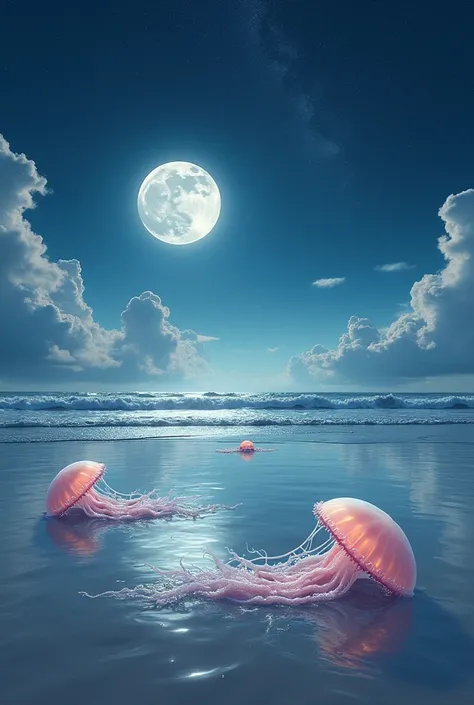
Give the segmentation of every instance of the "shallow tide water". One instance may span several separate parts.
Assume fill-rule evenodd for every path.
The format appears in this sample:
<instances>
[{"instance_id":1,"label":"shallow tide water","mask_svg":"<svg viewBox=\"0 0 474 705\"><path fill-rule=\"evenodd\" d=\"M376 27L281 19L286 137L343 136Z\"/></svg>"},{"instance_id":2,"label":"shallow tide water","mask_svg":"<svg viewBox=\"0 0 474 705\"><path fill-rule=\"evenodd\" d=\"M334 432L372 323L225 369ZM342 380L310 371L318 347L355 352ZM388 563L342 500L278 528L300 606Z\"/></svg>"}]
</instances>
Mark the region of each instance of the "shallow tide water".
<instances>
[{"instance_id":1,"label":"shallow tide water","mask_svg":"<svg viewBox=\"0 0 474 705\"><path fill-rule=\"evenodd\" d=\"M244 460L238 455L219 455L214 449L236 445L240 437L167 438L106 442L87 440L64 443L5 443L0 445L0 508L2 519L0 550L0 703L10 705L63 701L71 705L184 703L249 703L342 705L359 701L367 705L424 704L468 705L474 703L474 512L474 440L469 427L416 436L401 426L387 435L376 427L348 437L322 435L318 433L250 436L259 445L277 450ZM186 564L205 565L203 554L207 547L225 559L227 547L244 553L247 546L266 549L270 555L283 553L299 544L313 528L312 503L338 496L356 496L374 503L392 515L411 540L418 564L418 586L413 600L394 600L383 595L371 581L359 581L343 600L302 608L245 607L234 603L189 602L157 611L132 600L90 599L80 595L156 581L146 562L162 568L177 567L182 556ZM84 457L107 463L107 482L120 492L156 487L164 494L173 489L179 494L200 494L204 501L243 505L194 521L178 520L106 527L100 522L49 521L43 518L45 490L59 468Z\"/></svg>"}]
</instances>

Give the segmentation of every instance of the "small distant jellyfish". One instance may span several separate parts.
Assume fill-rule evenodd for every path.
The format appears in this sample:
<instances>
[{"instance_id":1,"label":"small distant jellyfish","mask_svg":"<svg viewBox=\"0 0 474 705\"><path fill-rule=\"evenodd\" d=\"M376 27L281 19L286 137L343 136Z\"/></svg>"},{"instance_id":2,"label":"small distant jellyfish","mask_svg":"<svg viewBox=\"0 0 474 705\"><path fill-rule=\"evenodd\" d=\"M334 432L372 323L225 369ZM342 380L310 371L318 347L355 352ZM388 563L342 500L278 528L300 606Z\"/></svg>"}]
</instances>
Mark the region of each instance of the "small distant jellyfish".
<instances>
[{"instance_id":1,"label":"small distant jellyfish","mask_svg":"<svg viewBox=\"0 0 474 705\"><path fill-rule=\"evenodd\" d=\"M161 570L151 567L163 580L156 585L107 592L101 594L121 598L143 598L160 607L191 597L215 600L226 599L254 605L299 605L329 601L344 596L358 578L371 578L389 595L413 597L417 573L415 558L409 541L402 529L387 513L365 501L353 498L338 498L316 504L313 510L317 523L310 535L296 548L283 555L270 557L263 551L252 551L257 557L244 558L231 551L231 558L225 563L212 553L208 552L214 563L211 569L189 570L183 567L173 570ZM318 533L324 529L330 534L328 539L313 548L313 543Z\"/></svg>"},{"instance_id":2,"label":"small distant jellyfish","mask_svg":"<svg viewBox=\"0 0 474 705\"><path fill-rule=\"evenodd\" d=\"M196 518L206 513L211 513L223 508L228 509L235 508L217 504L202 506L193 506L191 502L197 497L179 497L171 498L171 493L162 498L153 490L145 494L137 493L123 494L111 488L104 479L105 465L94 461L83 460L71 464L62 469L52 481L46 495L46 514L50 517L61 517L71 510L78 509L88 516L94 518L113 520L138 520L177 517Z\"/></svg>"},{"instance_id":3,"label":"small distant jellyfish","mask_svg":"<svg viewBox=\"0 0 474 705\"><path fill-rule=\"evenodd\" d=\"M249 440L245 440L240 444L239 449L241 452L254 452L255 450L255 446L253 442Z\"/></svg>"},{"instance_id":4,"label":"small distant jellyfish","mask_svg":"<svg viewBox=\"0 0 474 705\"><path fill-rule=\"evenodd\" d=\"M252 441L248 440L241 441L240 447L236 448L217 450L216 452L225 454L236 453L252 455L256 452L273 452L273 449L267 449L257 448Z\"/></svg>"}]
</instances>

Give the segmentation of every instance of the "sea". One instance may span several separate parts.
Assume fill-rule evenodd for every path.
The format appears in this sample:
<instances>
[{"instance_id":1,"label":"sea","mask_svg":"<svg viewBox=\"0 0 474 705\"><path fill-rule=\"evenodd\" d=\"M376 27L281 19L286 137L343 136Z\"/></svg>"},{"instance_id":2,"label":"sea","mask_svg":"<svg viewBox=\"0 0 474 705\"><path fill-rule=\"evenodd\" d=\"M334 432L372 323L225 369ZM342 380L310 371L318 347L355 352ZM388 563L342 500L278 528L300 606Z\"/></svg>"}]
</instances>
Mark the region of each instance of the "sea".
<instances>
[{"instance_id":1,"label":"sea","mask_svg":"<svg viewBox=\"0 0 474 705\"><path fill-rule=\"evenodd\" d=\"M65 701L70 705L154 705L159 701L170 705L205 704L346 705L466 705L474 703L474 395L465 394L193 393L27 393L19 391L0 394L0 704L13 705ZM244 554L249 547L280 555L299 545L314 527L313 503L336 497L357 497L372 502L390 514L406 533L417 560L418 576L414 598L396 598L386 594L372 581L359 580L341 599L302 607L259 607L232 602L191 599L159 609L141 600L84 596L157 583L156 568L209 567L208 549L225 561L230 549ZM194 520L178 519L119 524L78 517L46 519L44 501L49 484L61 467L83 458L104 462L108 484L120 492L157 489L161 494L200 495L201 501L239 506ZM215 451L238 446L244 438L273 453L221 454Z\"/></svg>"}]
</instances>

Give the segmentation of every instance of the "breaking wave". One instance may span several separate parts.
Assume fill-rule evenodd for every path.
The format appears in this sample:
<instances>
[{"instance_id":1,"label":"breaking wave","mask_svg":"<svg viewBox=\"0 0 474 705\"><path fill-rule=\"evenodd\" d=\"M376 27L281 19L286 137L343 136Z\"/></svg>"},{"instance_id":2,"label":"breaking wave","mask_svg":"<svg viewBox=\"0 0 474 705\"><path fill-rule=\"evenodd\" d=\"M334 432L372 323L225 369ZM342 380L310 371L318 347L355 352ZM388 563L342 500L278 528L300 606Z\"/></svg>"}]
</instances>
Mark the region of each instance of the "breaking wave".
<instances>
[{"instance_id":1,"label":"breaking wave","mask_svg":"<svg viewBox=\"0 0 474 705\"><path fill-rule=\"evenodd\" d=\"M106 411L138 412L143 411L215 411L238 410L295 411L372 409L377 410L453 410L474 409L474 395L462 394L457 395L378 394L361 394L357 395L343 394L259 394L249 395L208 393L200 394L158 394L138 392L127 394L104 393L100 394L6 394L0 395L0 411L83 411L87 412Z\"/></svg>"},{"instance_id":2,"label":"breaking wave","mask_svg":"<svg viewBox=\"0 0 474 705\"><path fill-rule=\"evenodd\" d=\"M0 428L6 429L25 428L141 428L176 427L236 427L251 426L255 427L310 426L347 426L351 425L360 426L419 425L474 424L474 417L462 418L421 418L417 417L409 418L386 417L376 418L322 418L297 420L285 419L235 419L231 420L194 418L190 419L170 419L148 420L130 419L125 421L113 419L106 421L92 420L72 422L51 422L28 420L22 420L0 423Z\"/></svg>"}]
</instances>

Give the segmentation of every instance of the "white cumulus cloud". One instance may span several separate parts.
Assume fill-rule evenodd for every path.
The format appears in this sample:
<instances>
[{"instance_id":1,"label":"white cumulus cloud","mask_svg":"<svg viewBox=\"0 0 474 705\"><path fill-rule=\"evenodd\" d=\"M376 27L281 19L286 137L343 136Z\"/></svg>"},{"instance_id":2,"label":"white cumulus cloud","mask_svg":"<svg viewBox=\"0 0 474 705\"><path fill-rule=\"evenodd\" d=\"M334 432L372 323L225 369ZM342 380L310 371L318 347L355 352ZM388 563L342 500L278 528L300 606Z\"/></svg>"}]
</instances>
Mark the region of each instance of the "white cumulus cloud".
<instances>
[{"instance_id":1,"label":"white cumulus cloud","mask_svg":"<svg viewBox=\"0 0 474 705\"><path fill-rule=\"evenodd\" d=\"M121 315L122 324L120 330L107 330L94 320L93 312L84 299L84 285L80 264L76 259L51 261L42 237L33 232L24 212L35 207L34 196L47 194L46 179L38 173L35 163L24 155L14 153L5 139L0 135L0 340L0 374L3 381L47 378L64 380L97 379L103 382L129 382L145 378L166 375L177 379L202 373L207 370L207 363L202 355L204 343L214 339L189 330L181 331L169 322L170 311L153 292L145 292L129 301Z\"/></svg>"},{"instance_id":2,"label":"white cumulus cloud","mask_svg":"<svg viewBox=\"0 0 474 705\"><path fill-rule=\"evenodd\" d=\"M290 360L289 371L293 377L305 381L312 380L358 383L404 380L455 374L460 375L474 373L474 188L448 197L438 212L444 222L446 234L438 239L438 247L445 259L445 266L437 274L426 274L412 285L410 307L387 328L379 331L367 318L352 316L335 349L327 349L317 345Z\"/></svg>"},{"instance_id":3,"label":"white cumulus cloud","mask_svg":"<svg viewBox=\"0 0 474 705\"><path fill-rule=\"evenodd\" d=\"M312 283L312 286L315 286L319 288L332 288L336 286L340 285L345 282L346 278L344 277L336 277L334 278L324 278L318 279Z\"/></svg>"}]
</instances>

